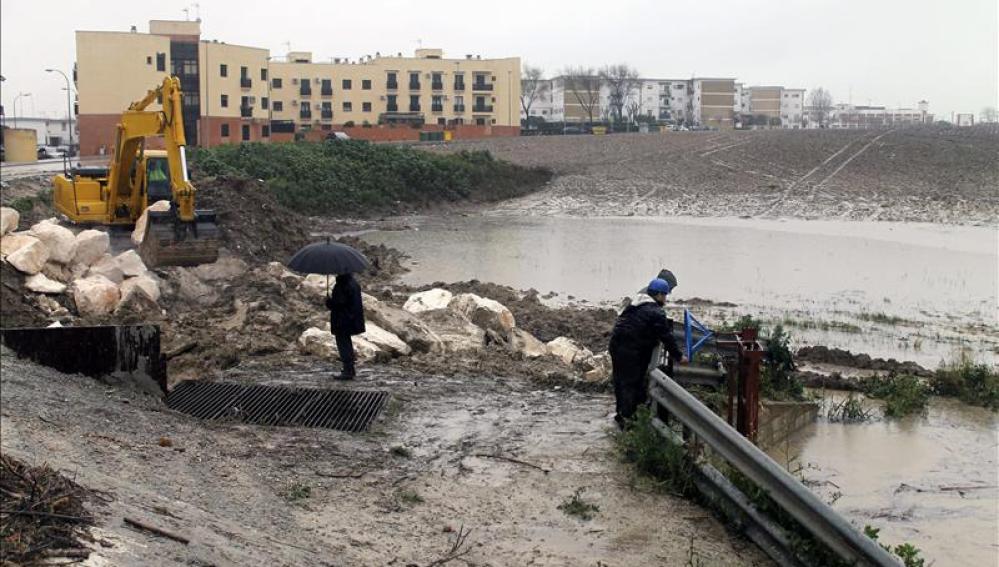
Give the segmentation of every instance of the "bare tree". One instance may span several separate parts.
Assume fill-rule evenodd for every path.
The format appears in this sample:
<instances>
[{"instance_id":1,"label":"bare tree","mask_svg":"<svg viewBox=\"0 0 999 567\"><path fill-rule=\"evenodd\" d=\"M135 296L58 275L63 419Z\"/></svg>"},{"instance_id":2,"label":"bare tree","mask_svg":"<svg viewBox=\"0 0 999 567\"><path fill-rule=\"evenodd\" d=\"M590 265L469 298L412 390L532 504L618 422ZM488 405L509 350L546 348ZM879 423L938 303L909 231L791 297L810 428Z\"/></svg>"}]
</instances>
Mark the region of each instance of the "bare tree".
<instances>
[{"instance_id":1,"label":"bare tree","mask_svg":"<svg viewBox=\"0 0 999 567\"><path fill-rule=\"evenodd\" d=\"M640 116L641 110L641 106L638 100L630 100L626 106L627 113L628 115L629 123L633 124L637 124Z\"/></svg>"},{"instance_id":2,"label":"bare tree","mask_svg":"<svg viewBox=\"0 0 999 567\"><path fill-rule=\"evenodd\" d=\"M812 120L818 123L821 128L824 128L831 114L833 106L833 99L831 93L822 87L818 87L809 93L808 104L811 108Z\"/></svg>"},{"instance_id":3,"label":"bare tree","mask_svg":"<svg viewBox=\"0 0 999 567\"><path fill-rule=\"evenodd\" d=\"M980 116L980 122L985 123L992 123L997 122L997 109L991 106L987 106L982 109Z\"/></svg>"},{"instance_id":4,"label":"bare tree","mask_svg":"<svg viewBox=\"0 0 999 567\"><path fill-rule=\"evenodd\" d=\"M580 66L575 67L569 66L562 71L565 89L571 92L574 99L588 118L588 124L592 127L595 112L599 109L601 79L595 72L594 69Z\"/></svg>"},{"instance_id":5,"label":"bare tree","mask_svg":"<svg viewBox=\"0 0 999 567\"><path fill-rule=\"evenodd\" d=\"M603 67L599 72L600 79L607 85L609 92L609 104L612 115L616 121L622 121L624 108L632 91L640 86L639 75L637 70L623 63Z\"/></svg>"},{"instance_id":6,"label":"bare tree","mask_svg":"<svg viewBox=\"0 0 999 567\"><path fill-rule=\"evenodd\" d=\"M535 101L543 97L549 88L549 82L544 79L544 73L541 68L525 64L522 71L520 100L525 117L525 123L528 129L531 129L531 119L530 110Z\"/></svg>"}]
</instances>

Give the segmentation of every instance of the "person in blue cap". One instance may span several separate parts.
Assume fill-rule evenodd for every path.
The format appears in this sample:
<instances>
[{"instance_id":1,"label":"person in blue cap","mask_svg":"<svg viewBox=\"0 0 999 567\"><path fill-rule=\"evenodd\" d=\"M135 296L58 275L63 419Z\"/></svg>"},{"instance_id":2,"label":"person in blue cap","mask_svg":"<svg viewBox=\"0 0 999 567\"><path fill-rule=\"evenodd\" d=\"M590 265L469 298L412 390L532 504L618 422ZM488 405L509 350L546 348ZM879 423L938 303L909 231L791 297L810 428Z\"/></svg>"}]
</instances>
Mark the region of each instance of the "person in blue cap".
<instances>
[{"instance_id":1,"label":"person in blue cap","mask_svg":"<svg viewBox=\"0 0 999 567\"><path fill-rule=\"evenodd\" d=\"M644 293L622 311L615 323L610 341L609 350L612 361L612 376L616 401L616 411L615 420L620 428L624 428L628 420L632 418L640 405L647 401L646 373L656 346L662 343L672 361L679 363L683 358L683 354L673 335L673 323L666 315L663 306L672 287L667 280L656 278L650 282Z\"/></svg>"}]
</instances>

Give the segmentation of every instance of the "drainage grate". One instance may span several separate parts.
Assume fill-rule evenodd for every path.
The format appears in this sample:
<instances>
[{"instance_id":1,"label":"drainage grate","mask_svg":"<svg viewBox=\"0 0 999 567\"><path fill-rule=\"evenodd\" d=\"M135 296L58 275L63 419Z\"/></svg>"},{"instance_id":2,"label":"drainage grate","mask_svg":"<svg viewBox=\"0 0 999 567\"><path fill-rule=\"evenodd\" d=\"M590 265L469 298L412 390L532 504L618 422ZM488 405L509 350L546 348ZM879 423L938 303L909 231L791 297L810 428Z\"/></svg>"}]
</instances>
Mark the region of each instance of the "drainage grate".
<instances>
[{"instance_id":1,"label":"drainage grate","mask_svg":"<svg viewBox=\"0 0 999 567\"><path fill-rule=\"evenodd\" d=\"M293 389L284 387L256 385L252 386L220 382L183 381L167 397L166 401L169 408L203 419L214 421L239 421L252 424L327 428L351 432L363 432L378 415L388 397L388 392L343 390Z\"/></svg>"}]
</instances>

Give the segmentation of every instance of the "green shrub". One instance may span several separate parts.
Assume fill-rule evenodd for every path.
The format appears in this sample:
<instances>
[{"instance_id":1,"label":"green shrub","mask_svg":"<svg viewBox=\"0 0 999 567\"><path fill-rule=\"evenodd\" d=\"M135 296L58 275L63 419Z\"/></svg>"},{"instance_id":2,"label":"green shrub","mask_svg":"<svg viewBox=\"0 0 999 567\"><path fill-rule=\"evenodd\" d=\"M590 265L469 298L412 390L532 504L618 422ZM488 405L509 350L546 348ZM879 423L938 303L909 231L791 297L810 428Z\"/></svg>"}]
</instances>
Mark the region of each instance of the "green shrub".
<instances>
[{"instance_id":1,"label":"green shrub","mask_svg":"<svg viewBox=\"0 0 999 567\"><path fill-rule=\"evenodd\" d=\"M599 507L597 505L587 502L581 498L582 488L578 488L574 493L572 497L562 502L557 508L562 511L567 515L576 516L585 521L592 519L595 513L599 511Z\"/></svg>"},{"instance_id":2,"label":"green shrub","mask_svg":"<svg viewBox=\"0 0 999 567\"><path fill-rule=\"evenodd\" d=\"M936 395L956 397L967 403L983 406L995 410L999 410L999 373L995 368L985 364L975 363L966 353L962 353L958 360L941 366L930 379L930 386Z\"/></svg>"},{"instance_id":3,"label":"green shrub","mask_svg":"<svg viewBox=\"0 0 999 567\"><path fill-rule=\"evenodd\" d=\"M639 472L655 481L659 486L667 491L680 496L692 496L696 494L695 487L692 481L693 464L683 447L668 441L653 427L650 409L643 407L638 410L629 427L616 435L615 441L622 459L626 462L633 463Z\"/></svg>"},{"instance_id":4,"label":"green shrub","mask_svg":"<svg viewBox=\"0 0 999 567\"><path fill-rule=\"evenodd\" d=\"M893 374L886 376L874 376L866 378L861 381L861 387L867 395L884 401L884 417L900 417L924 410L932 390L923 381L914 376Z\"/></svg>"},{"instance_id":5,"label":"green shrub","mask_svg":"<svg viewBox=\"0 0 999 567\"><path fill-rule=\"evenodd\" d=\"M289 144L250 143L238 145L221 145L192 152L192 160L198 172L205 175L261 179L285 206L309 214L337 214L374 215L399 211L399 207L417 209L437 204L467 201L496 201L526 194L542 186L552 175L547 170L525 168L495 159L487 152L481 151L437 154L402 146L378 145L361 140Z\"/></svg>"}]
</instances>

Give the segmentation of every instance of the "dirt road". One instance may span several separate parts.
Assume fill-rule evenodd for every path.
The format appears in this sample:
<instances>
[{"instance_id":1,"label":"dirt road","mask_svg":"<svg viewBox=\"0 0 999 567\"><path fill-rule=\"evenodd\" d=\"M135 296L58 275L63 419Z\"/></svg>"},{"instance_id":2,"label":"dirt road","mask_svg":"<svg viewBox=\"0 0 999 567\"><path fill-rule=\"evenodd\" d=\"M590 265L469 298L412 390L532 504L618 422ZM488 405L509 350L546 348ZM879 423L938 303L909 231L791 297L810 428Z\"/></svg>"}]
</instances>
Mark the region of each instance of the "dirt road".
<instances>
[{"instance_id":1,"label":"dirt road","mask_svg":"<svg viewBox=\"0 0 999 567\"><path fill-rule=\"evenodd\" d=\"M110 387L89 378L65 375L3 355L2 360L2 449L31 463L47 462L97 493L107 504L93 504L99 519L95 534L106 543L89 559L89 565L426 565L444 556L460 527L472 529L467 554L455 565L683 565L691 558L713 565L769 565L759 550L727 531L704 510L688 502L632 485L629 468L618 462L608 433L611 398L604 394L542 389L526 380L427 376L387 367L367 367L354 387L387 389L394 395L388 411L371 433L355 435L325 430L205 424L165 408L159 400L128 389ZM230 380L318 387L329 370L290 360L280 368L240 366L226 374ZM135 517L191 538L187 546L123 526L122 516ZM567 515L557 508L576 491L600 509L589 522ZM508 457L547 469L548 473L501 457ZM161 446L160 437L168 438L172 447Z\"/></svg>"},{"instance_id":2,"label":"dirt road","mask_svg":"<svg viewBox=\"0 0 999 567\"><path fill-rule=\"evenodd\" d=\"M967 129L917 128L886 131L748 131L671 133L639 135L522 137L459 142L430 151L455 151L465 149L488 149L500 158L527 165L546 165L558 174L546 190L493 208L499 214L610 216L668 216L673 215L779 217L940 222L954 224L992 223L999 213L999 138L993 133Z\"/></svg>"}]
</instances>

